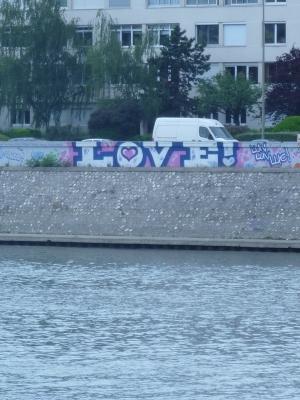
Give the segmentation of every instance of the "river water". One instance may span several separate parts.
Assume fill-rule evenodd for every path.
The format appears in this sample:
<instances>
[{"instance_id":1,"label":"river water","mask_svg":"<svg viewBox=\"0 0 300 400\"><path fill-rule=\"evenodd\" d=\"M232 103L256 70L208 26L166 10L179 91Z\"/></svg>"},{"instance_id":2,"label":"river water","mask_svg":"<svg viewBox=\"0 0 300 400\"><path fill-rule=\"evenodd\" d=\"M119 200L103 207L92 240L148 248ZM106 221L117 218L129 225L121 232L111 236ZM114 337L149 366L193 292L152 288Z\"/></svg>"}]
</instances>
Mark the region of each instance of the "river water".
<instances>
[{"instance_id":1,"label":"river water","mask_svg":"<svg viewBox=\"0 0 300 400\"><path fill-rule=\"evenodd\" d=\"M95 400L100 399L129 400L200 400L204 399L221 400L277 400L300 399L300 254L147 250L95 249L0 246L0 398L4 400Z\"/></svg>"}]
</instances>

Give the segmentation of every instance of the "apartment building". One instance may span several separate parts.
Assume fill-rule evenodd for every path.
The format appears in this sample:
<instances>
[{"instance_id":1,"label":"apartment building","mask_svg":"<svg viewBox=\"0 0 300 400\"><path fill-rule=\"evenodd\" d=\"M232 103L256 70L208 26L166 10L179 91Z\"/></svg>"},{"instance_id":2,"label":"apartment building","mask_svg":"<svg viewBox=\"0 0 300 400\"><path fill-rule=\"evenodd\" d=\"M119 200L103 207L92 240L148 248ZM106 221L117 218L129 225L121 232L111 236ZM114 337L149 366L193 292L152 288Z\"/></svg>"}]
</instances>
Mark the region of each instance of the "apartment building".
<instances>
[{"instance_id":1,"label":"apartment building","mask_svg":"<svg viewBox=\"0 0 300 400\"><path fill-rule=\"evenodd\" d=\"M206 44L206 52L210 54L211 69L206 76L212 76L218 72L226 70L235 75L243 73L254 82L261 83L262 77L263 46L264 53L266 76L267 80L272 70L272 62L283 53L288 51L294 46L300 46L300 0L133 0L64 0L62 6L66 7L66 15L70 18L77 18L81 32L92 40L92 25L98 8L108 13L116 23L116 28L121 42L124 47L133 45L143 32L151 31L155 38L156 45L159 46L164 43L165 37L170 36L172 30L177 23L186 31L186 35ZM242 117L241 123L246 123L254 126L259 124L259 120L246 115ZM262 32L265 25L265 33Z\"/></svg>"},{"instance_id":2,"label":"apartment building","mask_svg":"<svg viewBox=\"0 0 300 400\"><path fill-rule=\"evenodd\" d=\"M206 52L210 54L211 70L207 73L208 77L226 69L234 75L241 73L259 84L262 80L262 64L264 52L267 79L272 69L272 64L278 56L290 50L293 46L300 47L300 0L61 0L61 5L65 10L65 14L69 19L76 18L78 26L78 32L88 43L93 41L93 26L99 9L110 15L115 23L115 28L124 47L133 46L143 32L151 31L155 39L155 45L159 47L170 34L177 23L186 31L186 35L206 44ZM254 126L260 122L245 115L241 122ZM73 118L72 123L79 124L86 124L83 120L74 121L74 117L65 113L63 122L66 123Z\"/></svg>"}]
</instances>

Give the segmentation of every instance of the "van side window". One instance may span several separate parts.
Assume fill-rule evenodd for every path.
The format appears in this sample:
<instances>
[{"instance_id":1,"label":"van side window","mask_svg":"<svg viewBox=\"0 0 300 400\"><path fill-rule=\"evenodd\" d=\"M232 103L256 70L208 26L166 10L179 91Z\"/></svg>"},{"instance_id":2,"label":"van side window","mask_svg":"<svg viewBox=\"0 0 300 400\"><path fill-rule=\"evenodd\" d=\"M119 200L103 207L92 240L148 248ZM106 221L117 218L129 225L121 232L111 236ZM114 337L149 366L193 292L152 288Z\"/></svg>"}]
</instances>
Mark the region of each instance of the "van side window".
<instances>
[{"instance_id":1,"label":"van side window","mask_svg":"<svg viewBox=\"0 0 300 400\"><path fill-rule=\"evenodd\" d=\"M212 137L209 131L206 127L201 127L200 125L199 130L199 136L206 139L211 140L212 140Z\"/></svg>"}]
</instances>

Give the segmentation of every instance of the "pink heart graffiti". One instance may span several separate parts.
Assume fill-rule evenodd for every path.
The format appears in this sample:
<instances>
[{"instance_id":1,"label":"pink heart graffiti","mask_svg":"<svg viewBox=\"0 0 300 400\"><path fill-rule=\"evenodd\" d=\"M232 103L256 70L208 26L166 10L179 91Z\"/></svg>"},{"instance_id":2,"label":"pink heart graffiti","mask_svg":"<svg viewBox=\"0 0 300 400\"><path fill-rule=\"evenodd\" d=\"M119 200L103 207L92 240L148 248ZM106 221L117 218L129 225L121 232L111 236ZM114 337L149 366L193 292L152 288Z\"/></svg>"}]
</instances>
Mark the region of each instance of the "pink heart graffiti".
<instances>
[{"instance_id":1,"label":"pink heart graffiti","mask_svg":"<svg viewBox=\"0 0 300 400\"><path fill-rule=\"evenodd\" d=\"M137 148L133 147L123 147L121 151L122 156L128 161L132 160L137 154Z\"/></svg>"}]
</instances>

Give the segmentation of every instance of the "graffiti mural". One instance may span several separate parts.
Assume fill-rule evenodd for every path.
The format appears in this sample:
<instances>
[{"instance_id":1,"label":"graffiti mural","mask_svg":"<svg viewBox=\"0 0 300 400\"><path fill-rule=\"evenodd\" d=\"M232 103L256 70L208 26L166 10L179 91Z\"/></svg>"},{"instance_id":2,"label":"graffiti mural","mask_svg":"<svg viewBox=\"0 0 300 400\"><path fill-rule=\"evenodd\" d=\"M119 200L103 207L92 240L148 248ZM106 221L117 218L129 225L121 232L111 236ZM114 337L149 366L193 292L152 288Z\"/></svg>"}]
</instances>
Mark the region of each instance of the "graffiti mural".
<instances>
[{"instance_id":1,"label":"graffiti mural","mask_svg":"<svg viewBox=\"0 0 300 400\"><path fill-rule=\"evenodd\" d=\"M87 143L77 142L74 145L74 151L77 155L74 159L75 166L84 166L88 165L104 167L112 166L115 167L217 167L234 166L237 160L237 155L238 143L222 144L224 143L216 143L196 145L187 144L182 142L165 143L161 142L96 142L92 145Z\"/></svg>"},{"instance_id":2,"label":"graffiti mural","mask_svg":"<svg viewBox=\"0 0 300 400\"><path fill-rule=\"evenodd\" d=\"M41 160L50 154L54 156L57 160L63 164L72 166L74 165L73 160L74 155L73 152L73 146L71 142L45 142L45 143L41 141L33 145L32 143L25 143L21 145L18 143L17 145L6 142L0 143L0 166L26 166L29 161L37 160Z\"/></svg>"},{"instance_id":3,"label":"graffiti mural","mask_svg":"<svg viewBox=\"0 0 300 400\"><path fill-rule=\"evenodd\" d=\"M257 141L246 143L240 143L239 146L237 162L237 167L246 168L268 167L275 168L281 167L300 168L300 146L295 142L287 142L281 143L277 142Z\"/></svg>"},{"instance_id":4,"label":"graffiti mural","mask_svg":"<svg viewBox=\"0 0 300 400\"><path fill-rule=\"evenodd\" d=\"M148 168L167 167L173 168L186 167L201 167L218 168L222 167L237 168L283 168L287 167L300 168L300 146L295 142L280 143L263 141L221 143L223 142L141 142L101 140L97 141L65 142L55 142L27 143L23 145L4 142L0 144L0 166L26 166L30 160L40 160L52 153L64 165L83 167L89 166L96 167L144 167Z\"/></svg>"}]
</instances>

